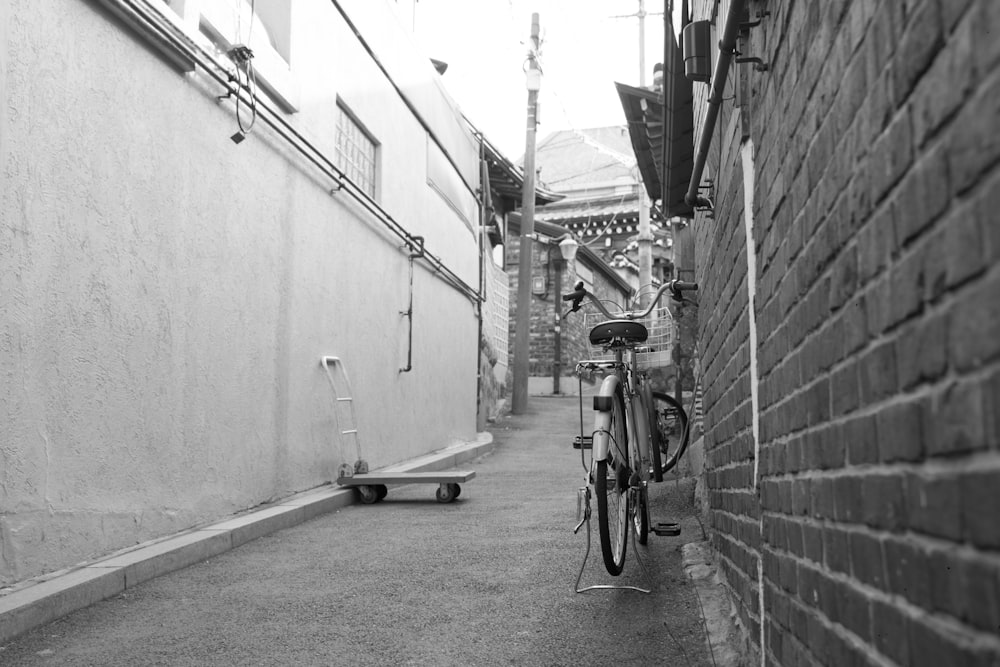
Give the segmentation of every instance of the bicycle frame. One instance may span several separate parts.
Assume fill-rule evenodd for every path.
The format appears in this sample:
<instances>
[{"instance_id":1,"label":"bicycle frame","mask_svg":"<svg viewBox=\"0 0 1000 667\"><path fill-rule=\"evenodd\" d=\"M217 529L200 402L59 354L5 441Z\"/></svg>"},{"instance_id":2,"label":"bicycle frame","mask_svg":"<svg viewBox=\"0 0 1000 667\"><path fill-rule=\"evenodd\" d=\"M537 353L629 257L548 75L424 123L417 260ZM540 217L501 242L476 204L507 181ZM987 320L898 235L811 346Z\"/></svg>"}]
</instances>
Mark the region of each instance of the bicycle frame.
<instances>
[{"instance_id":1,"label":"bicycle frame","mask_svg":"<svg viewBox=\"0 0 1000 667\"><path fill-rule=\"evenodd\" d=\"M635 453L639 455L638 461L640 478L644 480L648 479L650 457L648 417L644 403L638 389L638 379L635 373L634 350L629 350L630 362L625 364L623 348L615 351L614 373L604 379L597 396L613 399L619 386L622 386L622 393L625 403L625 416L629 443L623 443L627 448L636 443ZM596 410L593 437L592 462L607 461L611 446L611 410Z\"/></svg>"}]
</instances>

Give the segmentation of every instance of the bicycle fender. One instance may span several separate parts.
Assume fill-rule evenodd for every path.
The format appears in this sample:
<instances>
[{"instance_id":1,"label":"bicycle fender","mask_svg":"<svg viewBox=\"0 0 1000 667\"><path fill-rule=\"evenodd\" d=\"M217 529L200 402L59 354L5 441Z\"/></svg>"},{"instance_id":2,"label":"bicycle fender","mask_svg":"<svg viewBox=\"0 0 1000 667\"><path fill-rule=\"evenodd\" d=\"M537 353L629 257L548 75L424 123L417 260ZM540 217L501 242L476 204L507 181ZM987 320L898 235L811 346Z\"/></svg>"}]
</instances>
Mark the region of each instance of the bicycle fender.
<instances>
[{"instance_id":1,"label":"bicycle fender","mask_svg":"<svg viewBox=\"0 0 1000 667\"><path fill-rule=\"evenodd\" d=\"M607 460L610 445L610 436L609 432L611 419L611 412L615 395L619 382L619 378L613 374L604 378L598 394L594 396L595 421L593 435L592 454L595 461Z\"/></svg>"}]
</instances>

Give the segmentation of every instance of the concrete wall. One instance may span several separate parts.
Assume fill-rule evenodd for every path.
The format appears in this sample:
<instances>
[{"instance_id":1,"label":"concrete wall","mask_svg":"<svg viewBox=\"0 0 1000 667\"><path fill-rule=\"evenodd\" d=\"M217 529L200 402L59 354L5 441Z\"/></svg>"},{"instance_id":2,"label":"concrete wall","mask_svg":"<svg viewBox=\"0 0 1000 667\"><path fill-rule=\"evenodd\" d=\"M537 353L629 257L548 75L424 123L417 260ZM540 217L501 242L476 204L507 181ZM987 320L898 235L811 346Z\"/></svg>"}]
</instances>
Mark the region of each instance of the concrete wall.
<instances>
[{"instance_id":1,"label":"concrete wall","mask_svg":"<svg viewBox=\"0 0 1000 667\"><path fill-rule=\"evenodd\" d=\"M365 457L373 468L475 437L477 325L474 303L418 263L413 274L413 371L401 375L407 352L408 263L399 241L346 194L329 195L330 184L260 121L239 146L228 139L237 126L232 103L216 101L222 89L199 71L182 75L97 1L14 0L0 11L0 412L0 586L223 516L333 479L339 464L356 456L338 442L331 392L319 363L320 355L341 356L350 373ZM332 158L337 97L347 102L380 143L380 204L471 286L478 285L477 242L468 226L427 182L428 136L328 1L292 2L292 73L300 85L299 112L286 118ZM426 118L450 139L460 165L477 160L472 138L455 132L460 120L428 64L422 82L407 78L451 114ZM409 39L385 6L379 41L402 51ZM412 55L410 69L419 72L422 56Z\"/></svg>"},{"instance_id":2,"label":"concrete wall","mask_svg":"<svg viewBox=\"0 0 1000 667\"><path fill-rule=\"evenodd\" d=\"M1000 95L1000 4L989 0L749 3L752 12L769 11L742 51L769 64L767 73L736 65L726 97L741 76L749 76L753 94L744 125L731 98L724 103L705 175L715 180L714 217L696 215L705 445L712 539L756 663L790 665L986 665L1000 660L1000 427L996 418L1000 393L1000 227L997 223L1000 151L996 133ZM711 18L716 2L695 2L695 18ZM698 84L696 114L704 114L706 87Z\"/></svg>"}]
</instances>

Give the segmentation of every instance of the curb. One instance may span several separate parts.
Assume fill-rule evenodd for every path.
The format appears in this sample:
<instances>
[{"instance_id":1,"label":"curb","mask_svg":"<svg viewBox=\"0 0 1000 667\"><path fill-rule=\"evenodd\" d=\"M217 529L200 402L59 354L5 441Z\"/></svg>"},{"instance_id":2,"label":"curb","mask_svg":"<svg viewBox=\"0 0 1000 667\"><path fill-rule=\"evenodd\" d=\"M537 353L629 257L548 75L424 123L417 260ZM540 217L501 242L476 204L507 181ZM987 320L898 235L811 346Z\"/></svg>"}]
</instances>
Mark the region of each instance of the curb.
<instances>
[{"instance_id":1,"label":"curb","mask_svg":"<svg viewBox=\"0 0 1000 667\"><path fill-rule=\"evenodd\" d=\"M712 656L713 664L719 667L741 667L751 664L745 653L736 650L742 639L730 598L720 580L712 550L707 541L686 543L682 547L682 567L694 587L705 628L706 641Z\"/></svg>"},{"instance_id":2,"label":"curb","mask_svg":"<svg viewBox=\"0 0 1000 667\"><path fill-rule=\"evenodd\" d=\"M143 544L131 549L0 596L0 647L23 634L75 611L119 594L148 580L189 566L225 552L253 540L356 503L356 496L353 489L327 485L291 496L273 505L200 528ZM488 453L493 449L492 433L481 432L475 441L455 445L382 470L396 472L413 472L445 470Z\"/></svg>"}]
</instances>

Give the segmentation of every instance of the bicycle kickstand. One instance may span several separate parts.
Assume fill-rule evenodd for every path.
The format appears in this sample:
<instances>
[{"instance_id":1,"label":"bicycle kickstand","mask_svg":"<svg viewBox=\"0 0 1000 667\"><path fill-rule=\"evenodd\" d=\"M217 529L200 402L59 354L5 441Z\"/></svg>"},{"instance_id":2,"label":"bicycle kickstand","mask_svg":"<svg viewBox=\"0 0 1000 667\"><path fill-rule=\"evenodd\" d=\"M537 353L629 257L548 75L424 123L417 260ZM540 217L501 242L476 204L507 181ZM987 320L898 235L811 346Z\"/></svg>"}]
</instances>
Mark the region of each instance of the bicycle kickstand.
<instances>
[{"instance_id":1,"label":"bicycle kickstand","mask_svg":"<svg viewBox=\"0 0 1000 667\"><path fill-rule=\"evenodd\" d=\"M583 517L573 530L574 534L578 533L582 526L586 525L587 544L585 554L574 587L576 593L583 593L594 590L631 590L646 594L650 593L652 589L652 581L647 567L638 554L636 534L633 522L629 520L629 531L632 537L633 553L641 568L646 582L647 588L629 585L598 584L580 588L580 584L591 549L591 528L590 524L591 510L590 500L591 496L590 486L585 486L578 489L577 496L577 517L581 516L581 508Z\"/></svg>"}]
</instances>

